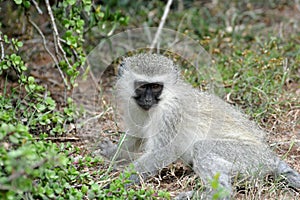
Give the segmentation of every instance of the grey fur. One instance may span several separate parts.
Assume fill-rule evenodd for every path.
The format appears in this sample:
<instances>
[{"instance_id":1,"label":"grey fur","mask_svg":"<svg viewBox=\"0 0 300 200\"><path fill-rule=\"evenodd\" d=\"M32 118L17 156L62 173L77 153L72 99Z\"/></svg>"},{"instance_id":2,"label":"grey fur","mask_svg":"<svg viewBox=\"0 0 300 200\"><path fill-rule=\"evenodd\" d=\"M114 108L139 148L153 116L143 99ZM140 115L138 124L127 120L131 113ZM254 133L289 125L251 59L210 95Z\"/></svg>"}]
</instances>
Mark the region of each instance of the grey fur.
<instances>
[{"instance_id":1,"label":"grey fur","mask_svg":"<svg viewBox=\"0 0 300 200\"><path fill-rule=\"evenodd\" d=\"M133 163L137 172L145 178L156 173L160 169L179 159L193 166L194 170L206 184L209 189L209 182L215 174L219 172L221 185L231 192L231 177L237 173L246 173L253 172L261 174L272 173L276 175L283 174L292 187L300 188L300 175L277 157L267 146L264 142L265 133L240 112L214 95L196 90L179 78L179 72L172 60L161 55L153 54L140 54L125 59L122 65L122 73L117 83L118 98L127 130L127 134L119 158L134 159ZM164 87L159 104L148 111L140 109L132 98L134 91L133 84L134 80L139 80L151 82L159 81L164 83ZM104 154L112 153L116 151L105 150ZM132 176L133 181L138 181L136 176ZM104 145L107 149L109 145ZM183 199L182 194L179 199ZM191 195L190 191L187 196Z\"/></svg>"}]
</instances>

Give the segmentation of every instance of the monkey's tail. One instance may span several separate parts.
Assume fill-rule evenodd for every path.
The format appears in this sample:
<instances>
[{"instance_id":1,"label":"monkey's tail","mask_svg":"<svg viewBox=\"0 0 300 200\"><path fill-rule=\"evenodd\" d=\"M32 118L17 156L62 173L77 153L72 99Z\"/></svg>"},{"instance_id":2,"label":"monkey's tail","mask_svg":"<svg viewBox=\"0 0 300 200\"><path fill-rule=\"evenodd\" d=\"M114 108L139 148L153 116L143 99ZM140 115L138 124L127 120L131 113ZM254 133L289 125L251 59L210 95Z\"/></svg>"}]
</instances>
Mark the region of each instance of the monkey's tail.
<instances>
[{"instance_id":1,"label":"monkey's tail","mask_svg":"<svg viewBox=\"0 0 300 200\"><path fill-rule=\"evenodd\" d=\"M296 171L287 165L287 163L281 160L280 159L279 164L277 170L277 175L282 175L284 177L288 184L290 186L297 189L300 189L300 174Z\"/></svg>"}]
</instances>

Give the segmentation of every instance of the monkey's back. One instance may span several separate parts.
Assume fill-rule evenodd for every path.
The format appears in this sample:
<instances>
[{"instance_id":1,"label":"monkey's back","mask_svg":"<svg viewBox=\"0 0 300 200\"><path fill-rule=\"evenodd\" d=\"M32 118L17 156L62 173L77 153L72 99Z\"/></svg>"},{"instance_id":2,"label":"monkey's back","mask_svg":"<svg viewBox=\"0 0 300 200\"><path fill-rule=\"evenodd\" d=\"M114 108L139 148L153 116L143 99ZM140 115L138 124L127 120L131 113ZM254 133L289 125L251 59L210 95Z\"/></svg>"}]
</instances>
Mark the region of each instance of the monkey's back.
<instances>
[{"instance_id":1,"label":"monkey's back","mask_svg":"<svg viewBox=\"0 0 300 200\"><path fill-rule=\"evenodd\" d=\"M193 130L197 131L199 136L198 139L212 139L217 138L225 140L232 140L243 141L253 143L263 143L265 135L265 132L260 129L254 122L249 120L243 113L236 108L227 103L215 95L200 91L191 87L192 86L186 85L181 90L181 98L183 102L179 103L184 107L182 109L183 123L182 127L188 126L186 128L190 130L189 126L195 127ZM194 102L191 102L191 99L194 99Z\"/></svg>"}]
</instances>

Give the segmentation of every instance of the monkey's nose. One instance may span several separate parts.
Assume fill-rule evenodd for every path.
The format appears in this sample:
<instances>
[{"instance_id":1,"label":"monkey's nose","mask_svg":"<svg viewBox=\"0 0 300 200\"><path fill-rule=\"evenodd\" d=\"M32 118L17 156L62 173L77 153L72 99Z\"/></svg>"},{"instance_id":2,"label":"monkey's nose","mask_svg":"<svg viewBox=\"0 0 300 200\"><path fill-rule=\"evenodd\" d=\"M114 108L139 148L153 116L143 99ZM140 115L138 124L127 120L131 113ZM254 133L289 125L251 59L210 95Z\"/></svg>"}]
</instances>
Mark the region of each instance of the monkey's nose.
<instances>
[{"instance_id":1,"label":"monkey's nose","mask_svg":"<svg viewBox=\"0 0 300 200\"><path fill-rule=\"evenodd\" d=\"M150 98L146 98L145 101L146 104L151 105L152 103L152 99Z\"/></svg>"}]
</instances>

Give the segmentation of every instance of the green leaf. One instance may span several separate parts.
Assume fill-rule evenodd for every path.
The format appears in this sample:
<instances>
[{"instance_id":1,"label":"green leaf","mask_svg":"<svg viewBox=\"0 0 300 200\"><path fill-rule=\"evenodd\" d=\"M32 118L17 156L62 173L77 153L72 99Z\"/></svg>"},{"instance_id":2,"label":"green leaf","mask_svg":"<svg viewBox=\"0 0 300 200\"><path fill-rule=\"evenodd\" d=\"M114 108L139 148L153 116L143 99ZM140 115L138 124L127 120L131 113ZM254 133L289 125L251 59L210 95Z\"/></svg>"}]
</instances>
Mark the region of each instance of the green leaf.
<instances>
[{"instance_id":1,"label":"green leaf","mask_svg":"<svg viewBox=\"0 0 300 200\"><path fill-rule=\"evenodd\" d=\"M12 143L17 144L19 143L19 139L14 136L15 135L11 135L10 134L9 139Z\"/></svg>"},{"instance_id":2,"label":"green leaf","mask_svg":"<svg viewBox=\"0 0 300 200\"><path fill-rule=\"evenodd\" d=\"M49 111L50 110L54 110L56 106L56 102L50 97L47 97L45 100L45 102L48 106Z\"/></svg>"},{"instance_id":3,"label":"green leaf","mask_svg":"<svg viewBox=\"0 0 300 200\"><path fill-rule=\"evenodd\" d=\"M21 124L18 124L16 127L16 132L21 133L28 133L28 127Z\"/></svg>"},{"instance_id":4,"label":"green leaf","mask_svg":"<svg viewBox=\"0 0 300 200\"><path fill-rule=\"evenodd\" d=\"M15 56L11 56L12 61L17 65L19 65L20 64L22 60L20 56L13 55Z\"/></svg>"},{"instance_id":5,"label":"green leaf","mask_svg":"<svg viewBox=\"0 0 300 200\"><path fill-rule=\"evenodd\" d=\"M22 0L14 0L15 3L19 5L22 3Z\"/></svg>"},{"instance_id":6,"label":"green leaf","mask_svg":"<svg viewBox=\"0 0 300 200\"><path fill-rule=\"evenodd\" d=\"M87 193L88 189L88 186L84 185L81 187L81 191L84 193Z\"/></svg>"},{"instance_id":7,"label":"green leaf","mask_svg":"<svg viewBox=\"0 0 300 200\"><path fill-rule=\"evenodd\" d=\"M43 112L46 108L46 107L44 104L40 104L40 103L36 105L36 109L37 108L39 112Z\"/></svg>"},{"instance_id":8,"label":"green leaf","mask_svg":"<svg viewBox=\"0 0 300 200\"><path fill-rule=\"evenodd\" d=\"M30 76L28 78L28 83L34 83L35 80L34 77Z\"/></svg>"},{"instance_id":9,"label":"green leaf","mask_svg":"<svg viewBox=\"0 0 300 200\"><path fill-rule=\"evenodd\" d=\"M2 140L7 134L4 130L0 129L0 140Z\"/></svg>"},{"instance_id":10,"label":"green leaf","mask_svg":"<svg viewBox=\"0 0 300 200\"><path fill-rule=\"evenodd\" d=\"M219 199L220 198L220 194L219 193L215 193L214 195L213 193L212 199L215 200Z\"/></svg>"},{"instance_id":11,"label":"green leaf","mask_svg":"<svg viewBox=\"0 0 300 200\"><path fill-rule=\"evenodd\" d=\"M33 91L35 89L36 85L34 84L29 84L28 86L31 91Z\"/></svg>"},{"instance_id":12,"label":"green leaf","mask_svg":"<svg viewBox=\"0 0 300 200\"><path fill-rule=\"evenodd\" d=\"M8 69L10 67L8 65L4 64L0 66L2 67L1 68L4 70Z\"/></svg>"},{"instance_id":13,"label":"green leaf","mask_svg":"<svg viewBox=\"0 0 300 200\"><path fill-rule=\"evenodd\" d=\"M78 20L76 23L78 27L83 27L84 25L84 20Z\"/></svg>"},{"instance_id":14,"label":"green leaf","mask_svg":"<svg viewBox=\"0 0 300 200\"><path fill-rule=\"evenodd\" d=\"M23 3L24 7L28 9L29 8L31 4L30 1L24 1Z\"/></svg>"},{"instance_id":15,"label":"green leaf","mask_svg":"<svg viewBox=\"0 0 300 200\"><path fill-rule=\"evenodd\" d=\"M24 65L23 65L20 67L22 71L26 71L27 69L28 68Z\"/></svg>"},{"instance_id":16,"label":"green leaf","mask_svg":"<svg viewBox=\"0 0 300 200\"><path fill-rule=\"evenodd\" d=\"M23 42L19 41L18 40L17 45L18 47L22 47L23 46Z\"/></svg>"},{"instance_id":17,"label":"green leaf","mask_svg":"<svg viewBox=\"0 0 300 200\"><path fill-rule=\"evenodd\" d=\"M68 0L67 3L68 1L69 5L74 5L76 2L76 0Z\"/></svg>"},{"instance_id":18,"label":"green leaf","mask_svg":"<svg viewBox=\"0 0 300 200\"><path fill-rule=\"evenodd\" d=\"M100 188L98 184L96 183L95 183L91 185L91 189L94 191L96 191Z\"/></svg>"},{"instance_id":19,"label":"green leaf","mask_svg":"<svg viewBox=\"0 0 300 200\"><path fill-rule=\"evenodd\" d=\"M59 163L64 166L66 166L69 162L70 160L65 156L61 155L59 158Z\"/></svg>"},{"instance_id":20,"label":"green leaf","mask_svg":"<svg viewBox=\"0 0 300 200\"><path fill-rule=\"evenodd\" d=\"M15 126L11 124L9 124L3 123L1 126L0 130L2 130L7 133L11 133L11 132L15 131Z\"/></svg>"}]
</instances>

